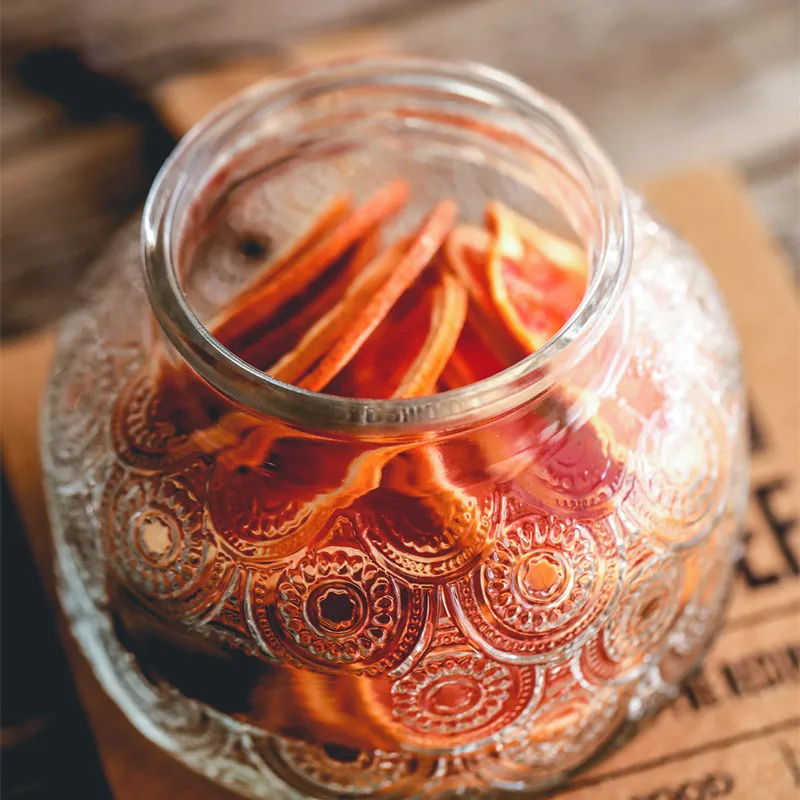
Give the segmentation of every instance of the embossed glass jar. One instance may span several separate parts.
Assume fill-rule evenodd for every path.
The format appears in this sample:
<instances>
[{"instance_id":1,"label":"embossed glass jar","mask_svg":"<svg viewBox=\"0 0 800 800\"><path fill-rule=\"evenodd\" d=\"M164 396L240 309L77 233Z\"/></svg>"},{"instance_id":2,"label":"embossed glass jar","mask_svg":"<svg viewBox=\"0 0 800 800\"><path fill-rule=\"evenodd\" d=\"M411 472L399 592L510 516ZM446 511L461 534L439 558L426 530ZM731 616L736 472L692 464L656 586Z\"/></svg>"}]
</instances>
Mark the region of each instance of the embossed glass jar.
<instances>
[{"instance_id":1,"label":"embossed glass jar","mask_svg":"<svg viewBox=\"0 0 800 800\"><path fill-rule=\"evenodd\" d=\"M484 67L404 59L345 63L254 88L199 126L179 147L152 188L140 234L131 226L112 244L86 288L86 304L64 323L43 413L43 457L62 602L78 640L106 690L143 733L192 768L250 798L439 796L462 790L486 796L547 787L563 779L661 705L702 656L718 626L729 584L747 487L742 385L737 342L713 280L691 249L652 217L639 197L627 191L592 139L565 110L509 76ZM276 382L224 349L202 325L269 254L301 232L319 202L345 186L361 196L398 174L411 180L413 200L423 208L446 194L457 198L464 218L477 220L490 197L573 233L590 255L590 286L569 324L539 352L488 380L451 392L409 401L354 400L310 393ZM231 409L246 410L273 444L268 460L244 467L194 444L196 392L155 393L157 364L183 362L203 378L216 409L206 426ZM419 216L413 202L398 228Z\"/></svg>"}]
</instances>

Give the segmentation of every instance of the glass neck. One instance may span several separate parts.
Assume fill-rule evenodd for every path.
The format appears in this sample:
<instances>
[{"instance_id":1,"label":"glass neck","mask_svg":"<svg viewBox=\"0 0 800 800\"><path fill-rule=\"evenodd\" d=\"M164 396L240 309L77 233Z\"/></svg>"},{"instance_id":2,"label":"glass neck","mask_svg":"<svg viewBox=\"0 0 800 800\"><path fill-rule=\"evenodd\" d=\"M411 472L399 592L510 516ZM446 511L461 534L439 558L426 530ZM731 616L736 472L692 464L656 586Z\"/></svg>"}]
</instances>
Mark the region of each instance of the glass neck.
<instances>
[{"instance_id":1,"label":"glass neck","mask_svg":"<svg viewBox=\"0 0 800 800\"><path fill-rule=\"evenodd\" d=\"M562 380L603 333L619 303L630 261L631 239L629 218L620 179L587 131L565 110L509 75L482 66L400 58L339 63L318 71L301 72L250 89L195 128L181 143L160 173L147 200L142 227L142 249L149 297L159 324L179 357L220 392L251 411L319 432L338 431L357 436L403 438L473 426L525 403ZM382 142L399 164L416 159L441 167L427 193L443 187L468 209L480 209L492 194L524 211L534 193L558 211L589 253L590 285L579 308L560 332L538 351L490 378L456 390L413 400L356 400L305 391L276 381L238 358L210 334L184 288L185 268L229 193L257 175L364 143Z\"/></svg>"}]
</instances>

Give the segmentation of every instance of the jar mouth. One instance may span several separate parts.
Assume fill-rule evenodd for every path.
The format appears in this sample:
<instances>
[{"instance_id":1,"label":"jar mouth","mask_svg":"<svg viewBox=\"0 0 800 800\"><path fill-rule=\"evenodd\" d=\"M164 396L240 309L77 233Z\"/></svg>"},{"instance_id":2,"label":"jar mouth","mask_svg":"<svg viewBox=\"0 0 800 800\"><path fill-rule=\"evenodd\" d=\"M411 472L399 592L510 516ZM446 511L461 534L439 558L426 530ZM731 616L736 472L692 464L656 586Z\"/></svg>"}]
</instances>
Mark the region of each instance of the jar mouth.
<instances>
[{"instance_id":1,"label":"jar mouth","mask_svg":"<svg viewBox=\"0 0 800 800\"><path fill-rule=\"evenodd\" d=\"M522 405L564 379L580 357L600 338L618 307L630 267L632 244L631 222L625 194L619 175L590 134L567 110L508 73L476 63L405 57L383 57L339 62L321 68L293 73L250 87L197 125L181 142L163 166L150 191L142 218L141 244L147 292L156 317L170 343L191 368L215 388L249 410L308 430L361 436L406 437L473 426ZM191 177L209 173L212 179L229 166L219 157L232 135L247 140L246 126L255 115L267 120L272 109L283 111L298 99L313 93L376 85L389 87L396 85L443 86L455 96L490 110L514 115L516 136L529 136L533 144L543 130L558 146L587 193L596 218L597 240L589 255L589 285L578 308L559 332L537 351L496 374L472 384L433 395L410 399L356 399L308 391L279 381L242 360L213 337L190 304L180 282L178 229L187 207L187 195L198 190Z\"/></svg>"}]
</instances>

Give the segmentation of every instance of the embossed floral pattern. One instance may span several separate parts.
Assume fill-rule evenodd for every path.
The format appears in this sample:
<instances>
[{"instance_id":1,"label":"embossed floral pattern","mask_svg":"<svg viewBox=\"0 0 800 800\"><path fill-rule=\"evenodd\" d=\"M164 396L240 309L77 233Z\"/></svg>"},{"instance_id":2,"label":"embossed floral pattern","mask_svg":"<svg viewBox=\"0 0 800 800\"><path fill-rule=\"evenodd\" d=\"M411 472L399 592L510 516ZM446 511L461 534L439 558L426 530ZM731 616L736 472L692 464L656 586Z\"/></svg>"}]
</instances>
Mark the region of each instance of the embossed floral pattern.
<instances>
[{"instance_id":1,"label":"embossed floral pattern","mask_svg":"<svg viewBox=\"0 0 800 800\"><path fill-rule=\"evenodd\" d=\"M398 584L361 552L353 548L328 547L308 554L280 577L276 587L275 615L277 636L302 664L335 671L358 668L373 672L385 671L402 662L422 635L422 614L423 598L419 589L409 589Z\"/></svg>"},{"instance_id":2,"label":"embossed floral pattern","mask_svg":"<svg viewBox=\"0 0 800 800\"><path fill-rule=\"evenodd\" d=\"M594 640L587 644L581 655L579 679L586 680L589 686L613 681L628 682L642 672L653 657L662 654L667 645L667 635L675 621L680 608L681 596L675 588L683 586L683 569L680 559L653 556L633 566L619 603L619 609Z\"/></svg>"},{"instance_id":3,"label":"embossed floral pattern","mask_svg":"<svg viewBox=\"0 0 800 800\"><path fill-rule=\"evenodd\" d=\"M124 583L143 597L160 614L167 613L186 621L192 620L218 600L234 569L233 561L220 550L218 542L204 524L203 486L207 465L202 460L183 473L157 478L132 475L117 467L110 476L101 502L102 540L113 569L118 572Z\"/></svg>"},{"instance_id":4,"label":"embossed floral pattern","mask_svg":"<svg viewBox=\"0 0 800 800\"><path fill-rule=\"evenodd\" d=\"M111 435L118 457L130 466L145 470L170 471L198 456L198 449L192 445L189 435L180 429L180 421L185 419L186 411L179 399L172 393L164 393L157 391L151 371L145 368L134 375L124 387L115 403L111 417Z\"/></svg>"},{"instance_id":5,"label":"embossed floral pattern","mask_svg":"<svg viewBox=\"0 0 800 800\"><path fill-rule=\"evenodd\" d=\"M548 670L541 705L532 719L526 733L509 737L496 745L495 751L478 763L478 771L491 785L518 790L527 786L536 786L584 761L586 751L596 750L616 728L624 713L623 694L613 689L589 691L575 682L569 670L563 667Z\"/></svg>"},{"instance_id":6,"label":"embossed floral pattern","mask_svg":"<svg viewBox=\"0 0 800 800\"><path fill-rule=\"evenodd\" d=\"M305 742L275 737L274 751L281 769L287 773L291 782L302 789L304 785L314 789L349 797L372 797L387 788L396 789L402 785L407 777L415 772L416 761L401 754L378 749L371 751L353 751L349 749L309 745Z\"/></svg>"},{"instance_id":7,"label":"embossed floral pattern","mask_svg":"<svg viewBox=\"0 0 800 800\"><path fill-rule=\"evenodd\" d=\"M440 583L450 580L467 571L477 563L496 515L497 498L494 492L480 492L476 497L454 489L433 497L415 498L402 495L393 499L391 504L384 503L380 509L372 509L364 513L359 532L364 544L378 561L389 571L404 579L422 583Z\"/></svg>"},{"instance_id":8,"label":"embossed floral pattern","mask_svg":"<svg viewBox=\"0 0 800 800\"><path fill-rule=\"evenodd\" d=\"M629 499L621 508L622 515L645 536L675 546L687 546L708 533L718 517L727 479L728 455L722 451L723 436L717 416L703 400L693 405L670 401L646 422L639 444L635 485Z\"/></svg>"},{"instance_id":9,"label":"embossed floral pattern","mask_svg":"<svg viewBox=\"0 0 800 800\"><path fill-rule=\"evenodd\" d=\"M479 570L450 587L449 597L455 617L466 636L493 657L515 663L542 663L563 658L566 650L575 648L589 633L593 625L609 613L621 585L622 567L618 542L612 529L603 524L590 526L539 515L528 515L517 519L496 534L490 551Z\"/></svg>"},{"instance_id":10,"label":"embossed floral pattern","mask_svg":"<svg viewBox=\"0 0 800 800\"><path fill-rule=\"evenodd\" d=\"M580 394L581 408L529 427L545 431L537 449L512 442L497 463L471 464L438 491L401 492L380 483L353 502L350 451L322 482L315 448L335 445L283 437L271 438L262 459L237 472L221 454L201 453L177 414L154 395L150 367L153 341L132 233L126 233L100 266L89 307L67 320L46 401L44 461L63 601L76 635L107 688L133 720L194 769L259 800L293 800L297 797L442 796L539 787L584 762L626 721L663 702L706 648L724 607L747 484L737 348L715 289L692 254L655 223L634 197L637 254L623 305L628 316L595 353L603 373L587 392L564 383L564 397ZM277 734L183 695L169 684L150 682L119 638L108 610L111 587L121 587L181 637L255 664L266 676L282 670L314 679L310 686L347 685L347 689L302 699L320 717L346 707L380 744L359 748ZM196 288L210 303L223 289L206 275ZM587 362L567 379L591 381L594 373ZM122 277L105 282L121 252Z\"/></svg>"},{"instance_id":11,"label":"embossed floral pattern","mask_svg":"<svg viewBox=\"0 0 800 800\"><path fill-rule=\"evenodd\" d=\"M501 731L514 729L528 720L539 702L542 685L542 673L535 667L509 665L498 662L473 649L448 619L443 621L427 653L419 664L394 682L388 697L369 685L364 690L370 707L377 707L377 721L402 742L407 749L416 752L471 752L480 748L495 734Z\"/></svg>"}]
</instances>

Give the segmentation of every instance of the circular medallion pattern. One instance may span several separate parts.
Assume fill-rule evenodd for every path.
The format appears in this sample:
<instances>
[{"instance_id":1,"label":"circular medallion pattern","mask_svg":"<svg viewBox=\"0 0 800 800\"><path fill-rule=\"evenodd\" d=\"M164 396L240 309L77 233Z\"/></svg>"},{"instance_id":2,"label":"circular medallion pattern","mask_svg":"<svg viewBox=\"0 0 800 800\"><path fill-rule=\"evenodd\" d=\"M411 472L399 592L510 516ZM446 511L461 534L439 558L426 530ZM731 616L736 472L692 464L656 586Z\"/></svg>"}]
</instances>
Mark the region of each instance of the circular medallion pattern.
<instances>
[{"instance_id":1,"label":"circular medallion pattern","mask_svg":"<svg viewBox=\"0 0 800 800\"><path fill-rule=\"evenodd\" d=\"M496 499L492 492L423 486L412 470L405 495L383 505L358 494L373 478L345 485L355 448L336 449L332 441L282 444L241 472L197 455L182 401L156 392L149 374L160 335L143 291L136 230L99 265L91 306L67 318L47 399L44 463L63 603L87 656L130 718L149 736L174 741L176 755L207 777L270 800L305 793L326 796L453 797L540 785L580 765L612 736L621 719L650 711L701 657L715 629L727 593L747 491L746 450L737 348L716 288L690 254L635 206L638 246L626 294L632 302L631 354L614 362L615 342L603 338L585 375L596 379L591 422L573 431L554 430L537 464L527 465L529 445L542 432L528 415L511 429L510 446L482 452L501 481L511 482L522 468L521 487ZM179 638L221 636L227 647L256 643L275 671L297 675L304 712L320 723L338 701L352 709L338 731L380 732L380 751L307 744L259 735L232 716L189 699L166 682L151 684L114 629L111 587L131 592ZM328 522L358 496L357 507L342 513L360 528L329 534ZM455 446L461 463L431 478L462 476L473 470L472 458ZM620 545L617 524L604 518L619 503L629 539ZM315 704L330 683L347 690L325 709ZM286 229L302 230L309 215L302 202ZM460 625L436 620L440 595ZM208 284L215 294L242 272ZM267 197L248 223L263 220ZM349 673L345 681L330 679L340 669Z\"/></svg>"},{"instance_id":2,"label":"circular medallion pattern","mask_svg":"<svg viewBox=\"0 0 800 800\"><path fill-rule=\"evenodd\" d=\"M619 602L618 609L594 640L588 643L581 654L579 676L590 686L614 682L625 683L639 676L651 661L666 648L668 635L680 610L684 586L684 574L682 562L678 558L657 556L639 563L632 568Z\"/></svg>"},{"instance_id":3,"label":"circular medallion pattern","mask_svg":"<svg viewBox=\"0 0 800 800\"><path fill-rule=\"evenodd\" d=\"M574 649L611 610L622 582L623 566L618 543L611 529L602 523L590 527L552 517L531 514L517 519L493 536L490 549L480 566L472 573L448 588L455 619L467 638L494 658L511 663L544 663L562 659L566 649Z\"/></svg>"},{"instance_id":4,"label":"circular medallion pattern","mask_svg":"<svg viewBox=\"0 0 800 800\"><path fill-rule=\"evenodd\" d=\"M503 738L490 755L479 760L476 767L480 775L494 786L517 790L534 787L550 779L558 777L586 760L606 742L624 718L625 707L620 690L612 687L588 691L575 680L567 666L560 666L548 670L541 704L525 728Z\"/></svg>"},{"instance_id":5,"label":"circular medallion pattern","mask_svg":"<svg viewBox=\"0 0 800 800\"><path fill-rule=\"evenodd\" d=\"M255 429L246 436L241 446L243 450L256 449L265 453L258 463L242 462L233 457L217 458L209 480L208 495L208 510L215 528L224 542L236 555L256 559L281 559L298 551L322 531L346 490L347 473L355 456L351 448L322 447L311 440L280 438L264 427Z\"/></svg>"},{"instance_id":6,"label":"circular medallion pattern","mask_svg":"<svg viewBox=\"0 0 800 800\"><path fill-rule=\"evenodd\" d=\"M538 700L539 687L535 668L521 667L499 663L466 646L447 648L435 648L425 656L418 666L393 684L391 691L391 719L393 728L409 750L446 751L456 748L463 753L481 746L488 738L526 719Z\"/></svg>"},{"instance_id":7,"label":"circular medallion pattern","mask_svg":"<svg viewBox=\"0 0 800 800\"><path fill-rule=\"evenodd\" d=\"M402 586L379 567L364 553L353 547L328 546L307 553L297 564L287 569L276 582L274 610L267 615L274 619L271 629L283 648L303 666L333 672L357 670L372 675L393 669L404 662L421 638L424 626L436 624L430 617L429 600L420 588Z\"/></svg>"},{"instance_id":8,"label":"circular medallion pattern","mask_svg":"<svg viewBox=\"0 0 800 800\"><path fill-rule=\"evenodd\" d=\"M48 393L48 408L47 417L52 431L46 456L50 466L67 483L77 480L87 480L87 473L101 460L108 459L107 446L104 440L111 405L121 383L130 367L125 358L103 347L95 326L90 319L80 318L73 329L59 339L54 383Z\"/></svg>"},{"instance_id":9,"label":"circular medallion pattern","mask_svg":"<svg viewBox=\"0 0 800 800\"><path fill-rule=\"evenodd\" d=\"M701 656L721 620L730 590L737 553L731 544L736 541L738 525L734 518L726 514L719 527L708 540L686 553L686 584L693 589L669 633L670 654L666 655L664 669L668 679L675 682L679 681Z\"/></svg>"},{"instance_id":10,"label":"circular medallion pattern","mask_svg":"<svg viewBox=\"0 0 800 800\"><path fill-rule=\"evenodd\" d=\"M420 498L402 494L392 498L385 498L360 514L359 535L364 545L373 558L389 572L404 580L413 582L438 584L452 580L470 570L480 557L498 512L498 500L494 492L487 489L473 494L455 488Z\"/></svg>"},{"instance_id":11,"label":"circular medallion pattern","mask_svg":"<svg viewBox=\"0 0 800 800\"><path fill-rule=\"evenodd\" d=\"M387 790L397 791L404 782L417 771L417 759L411 755L377 749L369 751L334 745L318 745L281 737L273 737L274 751L280 771L287 773L291 783L301 788L321 789L338 797L370 797Z\"/></svg>"},{"instance_id":12,"label":"circular medallion pattern","mask_svg":"<svg viewBox=\"0 0 800 800\"><path fill-rule=\"evenodd\" d=\"M111 436L117 455L125 463L140 470L165 471L176 470L198 456L198 450L191 441L189 431L180 429L187 424L186 401L172 390L159 389L151 374L152 369L146 367L132 376L114 403L111 419Z\"/></svg>"},{"instance_id":13,"label":"circular medallion pattern","mask_svg":"<svg viewBox=\"0 0 800 800\"><path fill-rule=\"evenodd\" d=\"M669 401L646 422L640 438L636 459L636 477L632 490L620 508L620 514L632 528L645 536L672 547L689 547L708 533L718 515L727 480L727 465L721 442L720 419L706 403L692 403Z\"/></svg>"},{"instance_id":14,"label":"circular medallion pattern","mask_svg":"<svg viewBox=\"0 0 800 800\"><path fill-rule=\"evenodd\" d=\"M189 622L219 600L231 577L234 567L232 560L219 550L215 537L204 525L203 485L207 464L198 462L185 472L165 477L152 478L129 474L117 466L107 483L102 502L102 539L110 564L126 585L155 607L156 611L181 618L185 622Z\"/></svg>"},{"instance_id":15,"label":"circular medallion pattern","mask_svg":"<svg viewBox=\"0 0 800 800\"><path fill-rule=\"evenodd\" d=\"M583 516L596 516L607 512L627 488L630 477L625 453L614 445L611 430L596 420L582 424L579 428L566 429L547 444L532 460L529 467L516 477L521 489L541 503L569 515Z\"/></svg>"}]
</instances>

